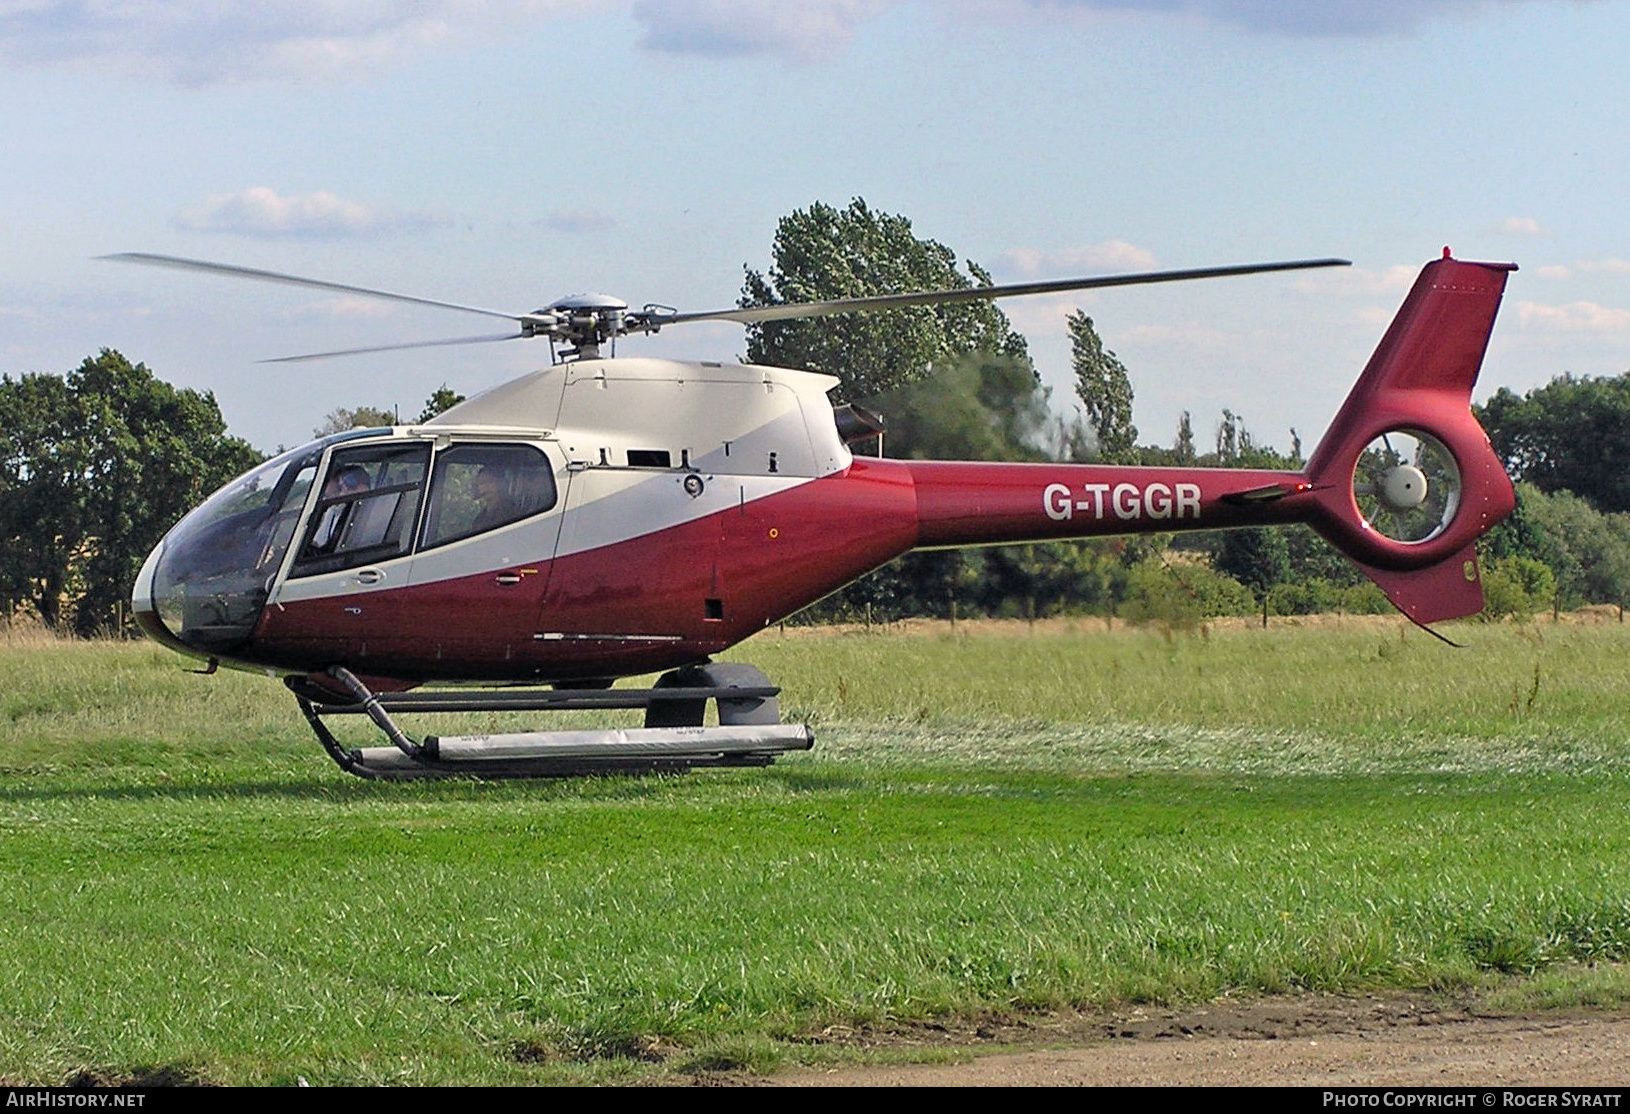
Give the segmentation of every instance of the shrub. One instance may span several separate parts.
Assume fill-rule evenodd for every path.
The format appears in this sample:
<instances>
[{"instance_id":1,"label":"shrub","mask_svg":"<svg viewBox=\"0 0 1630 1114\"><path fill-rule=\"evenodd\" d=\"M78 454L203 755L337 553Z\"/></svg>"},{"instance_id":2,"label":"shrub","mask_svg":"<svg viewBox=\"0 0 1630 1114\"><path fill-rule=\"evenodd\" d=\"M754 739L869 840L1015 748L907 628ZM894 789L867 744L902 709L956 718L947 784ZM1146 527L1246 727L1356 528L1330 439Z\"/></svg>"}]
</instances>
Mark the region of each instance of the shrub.
<instances>
[{"instance_id":1,"label":"shrub","mask_svg":"<svg viewBox=\"0 0 1630 1114\"><path fill-rule=\"evenodd\" d=\"M1512 556L1490 562L1483 570L1482 578L1485 601L1482 619L1497 620L1508 616L1518 619L1527 619L1538 609L1550 606L1556 594L1556 579L1549 567L1537 559L1521 556Z\"/></svg>"},{"instance_id":2,"label":"shrub","mask_svg":"<svg viewBox=\"0 0 1630 1114\"><path fill-rule=\"evenodd\" d=\"M1176 627L1192 626L1204 619L1227 615L1246 615L1256 611L1256 602L1250 590L1235 580L1203 564L1192 563L1170 564L1158 558L1145 559L1129 571L1126 599L1119 614L1131 622L1154 622Z\"/></svg>"}]
</instances>

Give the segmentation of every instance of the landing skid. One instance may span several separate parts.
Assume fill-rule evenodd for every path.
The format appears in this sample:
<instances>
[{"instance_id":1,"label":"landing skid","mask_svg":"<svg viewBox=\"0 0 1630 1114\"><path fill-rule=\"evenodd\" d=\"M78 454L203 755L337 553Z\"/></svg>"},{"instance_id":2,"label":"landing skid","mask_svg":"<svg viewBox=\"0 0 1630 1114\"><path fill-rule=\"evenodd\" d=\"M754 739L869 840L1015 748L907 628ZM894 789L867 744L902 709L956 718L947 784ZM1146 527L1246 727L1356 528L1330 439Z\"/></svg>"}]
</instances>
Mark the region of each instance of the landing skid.
<instances>
[{"instance_id":1,"label":"landing skid","mask_svg":"<svg viewBox=\"0 0 1630 1114\"><path fill-rule=\"evenodd\" d=\"M325 750L344 771L363 778L397 780L457 776L488 778L561 777L621 772L678 771L697 767L768 766L784 751L811 749L814 735L809 726L781 724L776 688L757 668L735 663L710 663L664 674L652 689L538 689L448 690L376 694L341 666L326 672L353 696L348 700L299 676L285 681ZM535 732L495 735L429 736L417 742L404 733L391 714L645 708L644 728ZM390 746L346 749L328 729L324 716L367 714L391 742ZM703 726L706 701L717 702L719 726Z\"/></svg>"}]
</instances>

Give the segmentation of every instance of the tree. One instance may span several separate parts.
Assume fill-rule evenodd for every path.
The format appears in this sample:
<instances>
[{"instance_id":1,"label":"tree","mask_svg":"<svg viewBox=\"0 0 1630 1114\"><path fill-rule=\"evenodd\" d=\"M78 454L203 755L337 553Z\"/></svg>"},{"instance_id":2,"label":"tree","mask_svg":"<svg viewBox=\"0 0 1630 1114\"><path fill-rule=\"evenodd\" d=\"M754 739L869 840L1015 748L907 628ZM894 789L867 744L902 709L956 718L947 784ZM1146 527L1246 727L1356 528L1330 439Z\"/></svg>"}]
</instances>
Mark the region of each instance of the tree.
<instances>
[{"instance_id":1,"label":"tree","mask_svg":"<svg viewBox=\"0 0 1630 1114\"><path fill-rule=\"evenodd\" d=\"M1291 430L1293 453L1289 455L1280 452L1269 445L1257 442L1241 414L1224 407L1215 434L1215 454L1203 454L1195 462L1203 466L1230 468L1295 470L1301 467L1301 442L1294 429Z\"/></svg>"},{"instance_id":2,"label":"tree","mask_svg":"<svg viewBox=\"0 0 1630 1114\"><path fill-rule=\"evenodd\" d=\"M866 399L889 423L885 443L890 456L997 460L1084 459L1094 431L1054 418L1023 341L991 302L769 323L750 329L747 358L753 362L828 372L842 378L849 399ZM1119 540L910 554L833 595L806 613L820 618L892 618L908 614L947 615L954 605L961 613L1037 614L1109 603L1124 587L1128 570L1146 549L1164 542ZM962 289L990 282L987 273L970 261L963 272L950 248L914 236L908 219L872 211L859 198L842 210L818 203L779 222L769 277L748 269L741 305L758 306L917 290ZM1130 386L1126 386L1126 437L1136 437L1129 420Z\"/></svg>"},{"instance_id":3,"label":"tree","mask_svg":"<svg viewBox=\"0 0 1630 1114\"><path fill-rule=\"evenodd\" d=\"M1209 554L1213 567L1247 587L1260 602L1272 592L1274 608L1289 611L1316 610L1329 604L1349 611L1369 608L1368 593L1363 601L1349 597L1348 590L1368 582L1337 550L1305 525L1251 528L1193 534L1176 544ZM1215 431L1215 452L1195 457L1190 417L1185 411L1179 425L1177 446L1169 463L1217 467L1289 470L1301 468L1301 440L1294 429L1290 430L1292 450L1289 456L1255 440L1241 414L1225 408ZM1143 462L1156 463L1146 448ZM1294 586L1299 590L1286 594L1285 589Z\"/></svg>"},{"instance_id":4,"label":"tree","mask_svg":"<svg viewBox=\"0 0 1630 1114\"><path fill-rule=\"evenodd\" d=\"M88 471L73 394L61 376L27 375L20 379L0 378L0 514L0 587L8 614L19 604L32 604L48 627L57 627L71 563L84 537L74 509L83 474Z\"/></svg>"},{"instance_id":5,"label":"tree","mask_svg":"<svg viewBox=\"0 0 1630 1114\"><path fill-rule=\"evenodd\" d=\"M1156 555L1141 561L1130 569L1122 615L1131 622L1160 624L1170 628L1190 628L1208 617L1248 614L1252 609L1251 593L1237 582L1203 565L1175 566Z\"/></svg>"},{"instance_id":6,"label":"tree","mask_svg":"<svg viewBox=\"0 0 1630 1114\"><path fill-rule=\"evenodd\" d=\"M214 396L172 387L116 352L105 349L65 377L48 375L0 376L0 597L8 611L21 604L31 605L47 625L56 628L70 622L75 632L86 636L111 627L146 556L170 527L212 490L262 459L247 442L228 436Z\"/></svg>"},{"instance_id":7,"label":"tree","mask_svg":"<svg viewBox=\"0 0 1630 1114\"><path fill-rule=\"evenodd\" d=\"M1514 479L1532 484L1544 492L1572 491L1604 512L1630 511L1630 372L1613 379L1563 375L1521 397L1503 387L1476 414L1489 434L1492 446Z\"/></svg>"},{"instance_id":8,"label":"tree","mask_svg":"<svg viewBox=\"0 0 1630 1114\"><path fill-rule=\"evenodd\" d=\"M1289 578L1291 571L1289 544L1283 531L1275 528L1254 527L1250 528L1220 531L1221 541L1213 560L1213 567L1218 571L1233 578L1249 589L1260 603L1273 589Z\"/></svg>"},{"instance_id":9,"label":"tree","mask_svg":"<svg viewBox=\"0 0 1630 1114\"><path fill-rule=\"evenodd\" d=\"M326 415L323 424L314 430L314 436L320 438L352 429L394 426L401 422L395 409L362 406L354 409L339 407ZM415 422L426 422L465 400L465 396L456 392L444 383L430 395Z\"/></svg>"},{"instance_id":10,"label":"tree","mask_svg":"<svg viewBox=\"0 0 1630 1114\"><path fill-rule=\"evenodd\" d=\"M1630 514L1605 514L1570 492L1545 493L1531 484L1517 484L1518 505L1514 514L1487 535L1481 549L1492 563L1508 563L1517 558L1535 559L1549 568L1554 578L1557 604L1570 607L1586 603L1630 604Z\"/></svg>"},{"instance_id":11,"label":"tree","mask_svg":"<svg viewBox=\"0 0 1630 1114\"><path fill-rule=\"evenodd\" d=\"M1039 384L1028 360L1005 355L975 352L939 365L930 376L880 396L873 404L887 422L886 446L890 456L925 459L1038 460L1047 457L1040 444L1055 433L1046 388ZM1037 569L1069 544L1000 550L911 553L827 598L812 614L825 619L851 619L863 613L884 621L909 615L948 615L954 603L962 615L1000 607L1006 591L1020 598L1036 598L1035 581L1015 569Z\"/></svg>"},{"instance_id":12,"label":"tree","mask_svg":"<svg viewBox=\"0 0 1630 1114\"><path fill-rule=\"evenodd\" d=\"M337 408L327 414L323 423L313 431L313 437L320 438L357 428L388 427L398 423L394 410L363 406L355 409Z\"/></svg>"},{"instance_id":13,"label":"tree","mask_svg":"<svg viewBox=\"0 0 1630 1114\"><path fill-rule=\"evenodd\" d=\"M842 378L848 399L868 398L923 377L931 366L979 350L1026 360L1026 344L993 303L984 300L956 306L924 306L886 312L847 314L765 323L748 327L748 362L824 372ZM965 275L958 268L956 254L940 243L914 237L909 219L872 210L858 197L845 210L819 203L786 216L777 225L769 277L747 268L740 306L748 307L912 291L967 288L990 284L989 274L970 261Z\"/></svg>"},{"instance_id":14,"label":"tree","mask_svg":"<svg viewBox=\"0 0 1630 1114\"><path fill-rule=\"evenodd\" d=\"M421 423L426 422L465 400L465 396L454 391L444 383L427 399L425 406L416 420Z\"/></svg>"},{"instance_id":15,"label":"tree","mask_svg":"<svg viewBox=\"0 0 1630 1114\"><path fill-rule=\"evenodd\" d=\"M1519 555L1490 561L1481 571L1486 604L1481 617L1486 621L1510 617L1520 620L1528 618L1537 610L1550 607L1555 602L1557 588L1554 575L1548 566L1535 559Z\"/></svg>"},{"instance_id":16,"label":"tree","mask_svg":"<svg viewBox=\"0 0 1630 1114\"><path fill-rule=\"evenodd\" d=\"M1244 425L1243 419L1228 408L1224 408L1216 432L1216 458L1221 467L1237 467L1242 454L1254 448L1253 438Z\"/></svg>"},{"instance_id":17,"label":"tree","mask_svg":"<svg viewBox=\"0 0 1630 1114\"><path fill-rule=\"evenodd\" d=\"M1098 458L1104 463L1138 463L1137 430L1132 421L1133 393L1126 368L1114 353L1104 347L1090 317L1078 310L1068 316L1067 325L1070 336L1077 395L1085 409L1088 423L1097 434Z\"/></svg>"},{"instance_id":18,"label":"tree","mask_svg":"<svg viewBox=\"0 0 1630 1114\"><path fill-rule=\"evenodd\" d=\"M1174 463L1185 466L1192 465L1196 459L1196 454L1190 412L1186 410L1181 413L1174 449Z\"/></svg>"},{"instance_id":19,"label":"tree","mask_svg":"<svg viewBox=\"0 0 1630 1114\"><path fill-rule=\"evenodd\" d=\"M1021 338L991 302L771 322L749 328L747 359L754 362L838 375L848 399L865 399L889 421L885 444L890 454L965 459L1039 457L1038 443L1050 434L1045 394ZM916 237L907 218L873 211L858 197L845 210L817 203L778 222L768 277L748 268L740 305L755 306L924 290L965 289L991 282L986 272L970 262L960 271L956 254L942 244ZM950 553L911 554L832 596L816 609L822 616L849 616L864 609L883 619L910 613L944 614L983 597L984 554Z\"/></svg>"},{"instance_id":20,"label":"tree","mask_svg":"<svg viewBox=\"0 0 1630 1114\"><path fill-rule=\"evenodd\" d=\"M1041 444L1055 432L1050 412L1048 389L1040 384L1028 359L976 351L936 367L932 375L877 397L875 407L887 423L885 442L889 455L901 458L982 460L1045 459Z\"/></svg>"}]
</instances>

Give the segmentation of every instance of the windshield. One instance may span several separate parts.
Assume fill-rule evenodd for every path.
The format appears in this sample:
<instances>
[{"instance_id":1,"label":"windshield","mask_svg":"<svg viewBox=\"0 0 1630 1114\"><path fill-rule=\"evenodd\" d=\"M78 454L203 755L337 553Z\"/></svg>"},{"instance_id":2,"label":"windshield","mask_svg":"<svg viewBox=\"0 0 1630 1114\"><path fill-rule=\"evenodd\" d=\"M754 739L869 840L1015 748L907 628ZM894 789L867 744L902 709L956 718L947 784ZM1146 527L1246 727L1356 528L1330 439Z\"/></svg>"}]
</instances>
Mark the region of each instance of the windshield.
<instances>
[{"instance_id":1,"label":"windshield","mask_svg":"<svg viewBox=\"0 0 1630 1114\"><path fill-rule=\"evenodd\" d=\"M225 486L182 520L165 538L153 578L153 606L166 628L184 643L202 652L227 652L250 637L303 510L324 446L320 443L286 452Z\"/></svg>"}]
</instances>

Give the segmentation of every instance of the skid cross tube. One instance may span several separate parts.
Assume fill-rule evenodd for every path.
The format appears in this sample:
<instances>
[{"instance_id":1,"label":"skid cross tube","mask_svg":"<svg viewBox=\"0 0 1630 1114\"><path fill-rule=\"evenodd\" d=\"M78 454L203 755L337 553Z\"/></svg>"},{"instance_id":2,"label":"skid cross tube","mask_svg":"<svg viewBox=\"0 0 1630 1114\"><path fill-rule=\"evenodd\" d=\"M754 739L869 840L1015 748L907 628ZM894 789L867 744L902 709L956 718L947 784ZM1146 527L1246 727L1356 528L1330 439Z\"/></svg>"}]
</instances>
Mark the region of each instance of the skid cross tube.
<instances>
[{"instance_id":1,"label":"skid cross tube","mask_svg":"<svg viewBox=\"0 0 1630 1114\"><path fill-rule=\"evenodd\" d=\"M360 702L360 710L366 713L385 734L397 748L410 758L417 759L422 756L422 748L402 732L381 705L379 698L343 666L332 666L325 672L345 686Z\"/></svg>"}]
</instances>

